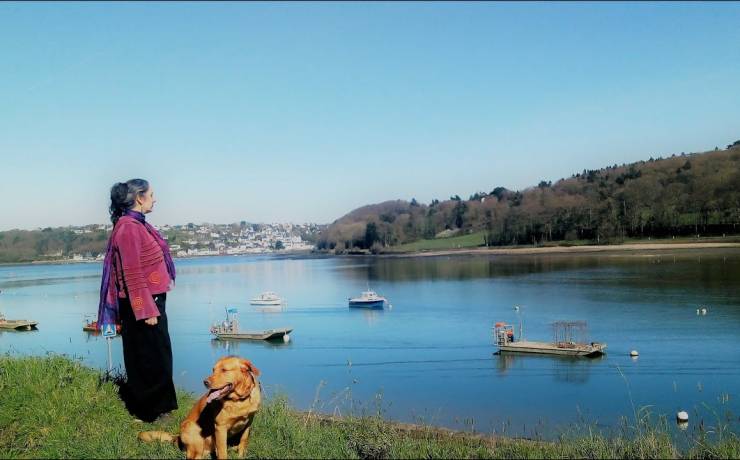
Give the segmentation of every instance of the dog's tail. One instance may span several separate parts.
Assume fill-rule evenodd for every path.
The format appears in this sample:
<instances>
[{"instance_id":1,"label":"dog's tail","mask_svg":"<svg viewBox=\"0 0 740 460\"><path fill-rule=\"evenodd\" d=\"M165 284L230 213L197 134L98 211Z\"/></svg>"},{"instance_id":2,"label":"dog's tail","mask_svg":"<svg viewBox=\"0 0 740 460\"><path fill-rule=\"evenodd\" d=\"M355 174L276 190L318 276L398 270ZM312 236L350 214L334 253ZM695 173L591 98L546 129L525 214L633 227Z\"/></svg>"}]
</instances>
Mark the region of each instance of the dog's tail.
<instances>
[{"instance_id":1,"label":"dog's tail","mask_svg":"<svg viewBox=\"0 0 740 460\"><path fill-rule=\"evenodd\" d=\"M175 435L162 431L147 431L143 432L139 432L138 437L139 440L145 442L152 442L156 441L163 442L170 442L175 444L179 444L179 435Z\"/></svg>"}]
</instances>

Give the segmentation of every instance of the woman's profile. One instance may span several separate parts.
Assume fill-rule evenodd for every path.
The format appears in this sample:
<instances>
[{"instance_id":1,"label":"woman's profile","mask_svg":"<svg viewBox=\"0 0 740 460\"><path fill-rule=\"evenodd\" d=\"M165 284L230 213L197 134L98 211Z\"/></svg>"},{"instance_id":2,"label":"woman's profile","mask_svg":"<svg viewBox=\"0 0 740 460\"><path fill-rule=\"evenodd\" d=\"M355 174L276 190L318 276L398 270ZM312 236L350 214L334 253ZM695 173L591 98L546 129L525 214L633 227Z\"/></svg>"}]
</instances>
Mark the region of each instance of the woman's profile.
<instances>
[{"instance_id":1,"label":"woman's profile","mask_svg":"<svg viewBox=\"0 0 740 460\"><path fill-rule=\"evenodd\" d=\"M178 408L173 380L172 353L165 306L167 293L175 280L175 268L167 243L153 226L146 222L145 215L151 212L155 202L154 193L148 182L142 179L132 179L126 182L114 184L110 191L110 216L113 226L104 261L97 323L101 329L109 324L121 324L121 331L126 379L122 394L130 412L139 419L149 422L161 415Z\"/></svg>"}]
</instances>

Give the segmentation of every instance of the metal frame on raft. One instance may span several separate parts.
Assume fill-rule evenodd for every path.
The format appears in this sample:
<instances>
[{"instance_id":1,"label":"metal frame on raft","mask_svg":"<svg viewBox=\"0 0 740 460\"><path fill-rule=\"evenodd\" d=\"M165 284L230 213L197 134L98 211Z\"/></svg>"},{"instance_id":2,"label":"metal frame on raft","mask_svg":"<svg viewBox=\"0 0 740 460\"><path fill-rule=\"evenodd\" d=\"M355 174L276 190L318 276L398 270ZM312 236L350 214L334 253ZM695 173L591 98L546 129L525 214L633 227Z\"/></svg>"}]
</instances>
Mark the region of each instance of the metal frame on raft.
<instances>
[{"instance_id":1,"label":"metal frame on raft","mask_svg":"<svg viewBox=\"0 0 740 460\"><path fill-rule=\"evenodd\" d=\"M588 341L588 329L586 321L556 321L551 324L553 335L553 341L559 348L572 348L577 345L585 345Z\"/></svg>"},{"instance_id":2,"label":"metal frame on raft","mask_svg":"<svg viewBox=\"0 0 740 460\"><path fill-rule=\"evenodd\" d=\"M596 342L587 343L587 323L583 321L557 321L551 324L554 339L552 343L522 340L522 330L520 325L520 336L515 338L512 325L501 322L495 323L493 330L494 340L500 352L509 352L591 357L604 354L607 344Z\"/></svg>"}]
</instances>

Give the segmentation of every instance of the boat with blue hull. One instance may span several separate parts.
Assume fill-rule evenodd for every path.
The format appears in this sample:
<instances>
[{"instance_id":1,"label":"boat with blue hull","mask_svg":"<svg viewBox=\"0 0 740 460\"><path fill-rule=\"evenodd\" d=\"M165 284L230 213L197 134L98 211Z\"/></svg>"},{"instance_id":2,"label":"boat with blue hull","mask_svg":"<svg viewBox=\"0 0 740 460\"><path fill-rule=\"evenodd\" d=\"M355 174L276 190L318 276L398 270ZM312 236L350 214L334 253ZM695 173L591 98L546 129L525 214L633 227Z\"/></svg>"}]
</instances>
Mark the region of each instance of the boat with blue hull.
<instances>
[{"instance_id":1,"label":"boat with blue hull","mask_svg":"<svg viewBox=\"0 0 740 460\"><path fill-rule=\"evenodd\" d=\"M369 290L362 292L361 297L351 298L348 299L350 309L351 308L361 308L378 309L382 309L387 301L384 297L379 296L373 291Z\"/></svg>"}]
</instances>

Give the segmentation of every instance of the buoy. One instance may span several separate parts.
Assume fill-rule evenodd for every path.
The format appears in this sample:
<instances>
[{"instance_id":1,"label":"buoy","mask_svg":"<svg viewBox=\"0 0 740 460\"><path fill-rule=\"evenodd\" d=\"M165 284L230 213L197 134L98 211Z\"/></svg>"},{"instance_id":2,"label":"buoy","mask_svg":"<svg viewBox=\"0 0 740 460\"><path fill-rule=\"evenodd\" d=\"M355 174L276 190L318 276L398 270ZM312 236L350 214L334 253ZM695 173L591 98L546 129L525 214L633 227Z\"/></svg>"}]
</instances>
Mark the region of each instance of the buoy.
<instances>
[{"instance_id":1,"label":"buoy","mask_svg":"<svg viewBox=\"0 0 740 460\"><path fill-rule=\"evenodd\" d=\"M514 306L514 310L517 311L519 311L519 306Z\"/></svg>"},{"instance_id":2,"label":"buoy","mask_svg":"<svg viewBox=\"0 0 740 460\"><path fill-rule=\"evenodd\" d=\"M291 338L290 340L290 336L289 334L285 334L283 337L283 341L286 343L290 342Z\"/></svg>"},{"instance_id":3,"label":"buoy","mask_svg":"<svg viewBox=\"0 0 740 460\"><path fill-rule=\"evenodd\" d=\"M632 357L636 357L640 355L639 354L637 350L633 350L630 352L630 356Z\"/></svg>"},{"instance_id":4,"label":"buoy","mask_svg":"<svg viewBox=\"0 0 740 460\"><path fill-rule=\"evenodd\" d=\"M687 412L685 411L679 411L676 416L677 422L681 423L685 423L688 422L689 418L689 416Z\"/></svg>"},{"instance_id":5,"label":"buoy","mask_svg":"<svg viewBox=\"0 0 740 460\"><path fill-rule=\"evenodd\" d=\"M707 309L706 308L702 308L701 310L701 314L704 315L708 314L707 313Z\"/></svg>"},{"instance_id":6,"label":"buoy","mask_svg":"<svg viewBox=\"0 0 740 460\"><path fill-rule=\"evenodd\" d=\"M697 309L696 311L696 315L700 315L700 309Z\"/></svg>"}]
</instances>

